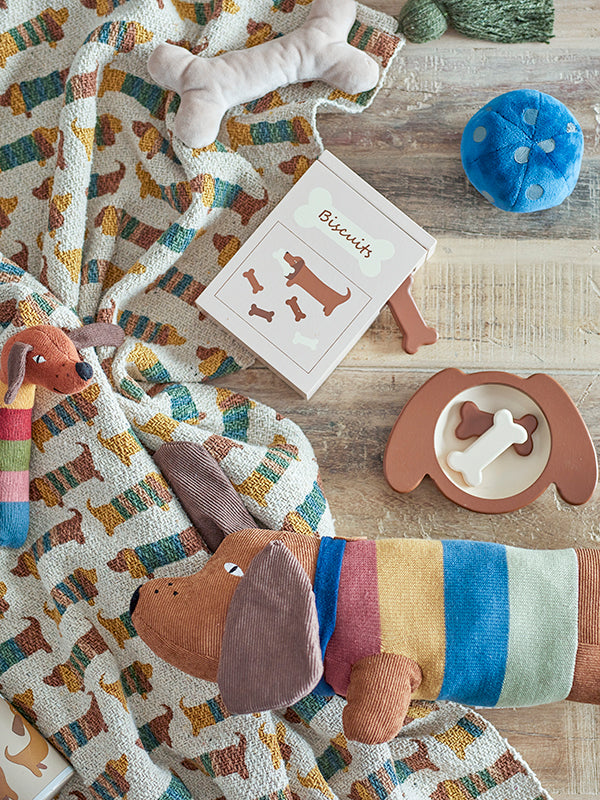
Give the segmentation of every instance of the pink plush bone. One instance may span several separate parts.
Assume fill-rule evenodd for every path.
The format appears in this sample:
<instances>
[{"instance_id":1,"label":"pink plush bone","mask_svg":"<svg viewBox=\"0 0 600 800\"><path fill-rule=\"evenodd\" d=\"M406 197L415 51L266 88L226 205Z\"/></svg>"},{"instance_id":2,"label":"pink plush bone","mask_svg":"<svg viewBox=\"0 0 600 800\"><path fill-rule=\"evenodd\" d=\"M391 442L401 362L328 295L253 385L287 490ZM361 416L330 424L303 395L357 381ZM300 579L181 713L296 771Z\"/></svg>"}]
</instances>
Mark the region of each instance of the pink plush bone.
<instances>
[{"instance_id":1,"label":"pink plush bone","mask_svg":"<svg viewBox=\"0 0 600 800\"><path fill-rule=\"evenodd\" d=\"M176 91L182 98L176 117L174 128L176 134L190 147L204 147L216 140L223 115L229 108L261 97L274 89L294 83L319 79L349 94L354 94L374 88L379 76L379 66L369 55L348 44L347 37L356 17L356 0L313 0L307 20L303 25L288 34L245 50L231 51L212 58L194 56L184 48L165 43L159 44L148 59L148 70L155 81L166 88Z\"/></svg>"}]
</instances>

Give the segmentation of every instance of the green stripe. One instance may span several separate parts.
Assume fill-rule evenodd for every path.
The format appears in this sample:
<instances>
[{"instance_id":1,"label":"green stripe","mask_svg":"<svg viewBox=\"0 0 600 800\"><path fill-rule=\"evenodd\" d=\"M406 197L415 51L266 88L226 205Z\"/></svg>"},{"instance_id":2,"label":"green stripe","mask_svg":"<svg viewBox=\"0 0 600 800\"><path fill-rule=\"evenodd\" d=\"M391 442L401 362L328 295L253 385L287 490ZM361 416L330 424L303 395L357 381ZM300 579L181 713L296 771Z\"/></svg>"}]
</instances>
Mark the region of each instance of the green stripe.
<instances>
[{"instance_id":1,"label":"green stripe","mask_svg":"<svg viewBox=\"0 0 600 800\"><path fill-rule=\"evenodd\" d=\"M37 45L41 43L42 40L40 39L37 31L32 23L33 21L29 20L23 23L23 27L27 32L31 40L33 45Z\"/></svg>"},{"instance_id":2,"label":"green stripe","mask_svg":"<svg viewBox=\"0 0 600 800\"><path fill-rule=\"evenodd\" d=\"M0 440L0 471L23 471L29 469L30 460L31 438L23 441L12 441Z\"/></svg>"},{"instance_id":3,"label":"green stripe","mask_svg":"<svg viewBox=\"0 0 600 800\"><path fill-rule=\"evenodd\" d=\"M27 49L27 45L21 34L17 28L12 28L8 32L12 37L16 44L20 52Z\"/></svg>"},{"instance_id":4,"label":"green stripe","mask_svg":"<svg viewBox=\"0 0 600 800\"><path fill-rule=\"evenodd\" d=\"M497 707L529 706L558 701L566 698L571 689L578 641L578 566L575 550L531 551L519 548L507 547L510 618L508 656L504 681Z\"/></svg>"}]
</instances>

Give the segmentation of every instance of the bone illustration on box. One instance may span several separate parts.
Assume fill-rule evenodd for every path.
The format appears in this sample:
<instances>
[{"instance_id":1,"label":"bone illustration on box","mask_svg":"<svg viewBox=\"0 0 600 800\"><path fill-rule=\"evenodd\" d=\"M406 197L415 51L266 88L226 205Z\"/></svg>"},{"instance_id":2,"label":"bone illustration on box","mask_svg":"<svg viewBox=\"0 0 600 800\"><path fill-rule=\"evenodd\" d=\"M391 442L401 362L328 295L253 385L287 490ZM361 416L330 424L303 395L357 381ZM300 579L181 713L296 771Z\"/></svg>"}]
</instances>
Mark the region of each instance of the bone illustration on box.
<instances>
[{"instance_id":1,"label":"bone illustration on box","mask_svg":"<svg viewBox=\"0 0 600 800\"><path fill-rule=\"evenodd\" d=\"M324 315L328 316L341 304L350 299L352 291L348 287L345 295L340 294L318 278L301 257L293 256L287 251L283 259L292 267L293 271L286 276L286 286L297 285L303 289L322 305Z\"/></svg>"},{"instance_id":2,"label":"bone illustration on box","mask_svg":"<svg viewBox=\"0 0 600 800\"><path fill-rule=\"evenodd\" d=\"M308 203L297 208L294 214L294 218L297 224L306 229L315 228L323 232L350 254L356 258L361 272L368 277L375 277L380 274L383 264L395 255L395 246L389 240L375 240L356 223L349 219L334 206L331 193L326 189L317 187L310 192Z\"/></svg>"},{"instance_id":3,"label":"bone illustration on box","mask_svg":"<svg viewBox=\"0 0 600 800\"><path fill-rule=\"evenodd\" d=\"M303 312L298 303L298 297L294 295L294 296L285 300L285 304L290 308L294 315L295 322L299 322L306 318L306 314Z\"/></svg>"},{"instance_id":4,"label":"bone illustration on box","mask_svg":"<svg viewBox=\"0 0 600 800\"><path fill-rule=\"evenodd\" d=\"M480 436L493 426L494 415L490 412L483 411L473 401L467 401L462 404L460 411L461 421L455 430L455 436L462 440L476 436ZM538 421L534 414L527 414L522 417L513 421L526 429L529 437L522 443L513 443L512 447L518 455L527 456L531 454L534 445L532 436L538 426Z\"/></svg>"},{"instance_id":5,"label":"bone illustration on box","mask_svg":"<svg viewBox=\"0 0 600 800\"><path fill-rule=\"evenodd\" d=\"M265 289L260 283L256 277L256 274L254 268L251 268L246 271L242 273L242 276L248 280L252 289L252 293L255 294Z\"/></svg>"},{"instance_id":6,"label":"bone illustration on box","mask_svg":"<svg viewBox=\"0 0 600 800\"><path fill-rule=\"evenodd\" d=\"M249 316L257 316L265 319L268 323L272 322L275 312L271 310L266 310L259 307L253 303L248 313Z\"/></svg>"},{"instance_id":7,"label":"bone illustration on box","mask_svg":"<svg viewBox=\"0 0 600 800\"><path fill-rule=\"evenodd\" d=\"M492 426L464 451L451 451L447 458L447 462L451 469L461 473L466 483L472 487L479 486L483 480L483 470L494 461L512 445L516 443L524 443L529 435L526 429L514 422L512 414L509 409L500 409L494 414Z\"/></svg>"},{"instance_id":8,"label":"bone illustration on box","mask_svg":"<svg viewBox=\"0 0 600 800\"><path fill-rule=\"evenodd\" d=\"M318 345L318 339L307 337L303 335L299 332L296 332L292 341L295 344L300 344L314 351Z\"/></svg>"}]
</instances>

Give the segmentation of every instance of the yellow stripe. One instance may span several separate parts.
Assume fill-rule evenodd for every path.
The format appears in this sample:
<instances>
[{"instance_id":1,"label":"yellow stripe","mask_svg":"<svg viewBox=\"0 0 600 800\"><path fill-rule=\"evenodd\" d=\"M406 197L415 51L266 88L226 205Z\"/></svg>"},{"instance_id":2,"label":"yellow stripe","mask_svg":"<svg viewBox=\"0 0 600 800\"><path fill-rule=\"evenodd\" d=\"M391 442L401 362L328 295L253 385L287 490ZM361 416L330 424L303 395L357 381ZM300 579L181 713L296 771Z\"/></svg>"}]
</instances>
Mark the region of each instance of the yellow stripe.
<instances>
[{"instance_id":1,"label":"yellow stripe","mask_svg":"<svg viewBox=\"0 0 600 800\"><path fill-rule=\"evenodd\" d=\"M23 409L31 409L34 404L35 392L36 388L35 384L26 383L21 386L14 401L10 405L6 405L3 400L8 387L8 386L0 380L0 408Z\"/></svg>"},{"instance_id":2,"label":"yellow stripe","mask_svg":"<svg viewBox=\"0 0 600 800\"><path fill-rule=\"evenodd\" d=\"M406 539L378 539L376 544L382 651L405 655L415 660L421 667L423 674L422 684L414 694L414 698L435 699L439 694L443 680L445 661L445 633L443 551L441 541Z\"/></svg>"}]
</instances>

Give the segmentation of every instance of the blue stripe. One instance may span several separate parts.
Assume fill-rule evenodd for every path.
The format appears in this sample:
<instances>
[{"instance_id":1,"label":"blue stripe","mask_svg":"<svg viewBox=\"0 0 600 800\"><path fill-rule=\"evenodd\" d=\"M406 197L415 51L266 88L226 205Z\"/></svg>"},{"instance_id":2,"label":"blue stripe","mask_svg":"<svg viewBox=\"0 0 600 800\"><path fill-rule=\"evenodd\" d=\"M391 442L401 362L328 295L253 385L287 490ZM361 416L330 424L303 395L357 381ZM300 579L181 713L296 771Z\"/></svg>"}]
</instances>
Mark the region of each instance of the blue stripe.
<instances>
[{"instance_id":1,"label":"blue stripe","mask_svg":"<svg viewBox=\"0 0 600 800\"><path fill-rule=\"evenodd\" d=\"M337 612L338 591L343 557L346 543L344 539L325 537L321 540L315 573L314 590L319 627L319 634L322 657L324 659L327 646L335 628ZM323 677L313 691L317 694L332 695L336 693Z\"/></svg>"},{"instance_id":2,"label":"blue stripe","mask_svg":"<svg viewBox=\"0 0 600 800\"><path fill-rule=\"evenodd\" d=\"M453 700L473 705L494 706L499 699L504 679L508 651L509 617L508 572L505 546L493 543L462 541L443 541L445 622L446 630L446 656L444 677L439 699Z\"/></svg>"}]
</instances>

